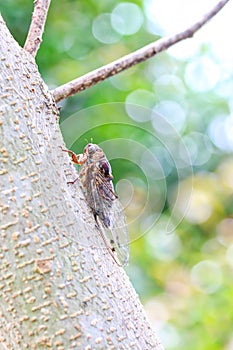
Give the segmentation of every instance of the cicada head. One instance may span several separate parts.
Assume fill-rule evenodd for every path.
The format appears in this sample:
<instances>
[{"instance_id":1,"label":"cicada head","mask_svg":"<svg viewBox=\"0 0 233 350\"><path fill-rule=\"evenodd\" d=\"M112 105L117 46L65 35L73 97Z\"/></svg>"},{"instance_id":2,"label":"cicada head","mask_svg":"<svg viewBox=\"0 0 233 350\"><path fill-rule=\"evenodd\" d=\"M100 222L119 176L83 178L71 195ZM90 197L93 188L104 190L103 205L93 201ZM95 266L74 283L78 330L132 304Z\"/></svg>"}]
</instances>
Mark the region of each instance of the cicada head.
<instances>
[{"instance_id":1,"label":"cicada head","mask_svg":"<svg viewBox=\"0 0 233 350\"><path fill-rule=\"evenodd\" d=\"M105 157L104 153L100 147L95 144L89 143L84 149L84 153L82 154L86 155L86 156L90 162L95 162L99 161L102 157Z\"/></svg>"},{"instance_id":2,"label":"cicada head","mask_svg":"<svg viewBox=\"0 0 233 350\"><path fill-rule=\"evenodd\" d=\"M99 147L95 144L90 143L86 145L84 149L84 154L86 154L90 156L94 154Z\"/></svg>"},{"instance_id":3,"label":"cicada head","mask_svg":"<svg viewBox=\"0 0 233 350\"><path fill-rule=\"evenodd\" d=\"M99 146L95 144L89 143L84 149L83 155L87 157L87 162L90 163L95 163L101 172L107 177L111 174L111 167L103 151Z\"/></svg>"}]
</instances>

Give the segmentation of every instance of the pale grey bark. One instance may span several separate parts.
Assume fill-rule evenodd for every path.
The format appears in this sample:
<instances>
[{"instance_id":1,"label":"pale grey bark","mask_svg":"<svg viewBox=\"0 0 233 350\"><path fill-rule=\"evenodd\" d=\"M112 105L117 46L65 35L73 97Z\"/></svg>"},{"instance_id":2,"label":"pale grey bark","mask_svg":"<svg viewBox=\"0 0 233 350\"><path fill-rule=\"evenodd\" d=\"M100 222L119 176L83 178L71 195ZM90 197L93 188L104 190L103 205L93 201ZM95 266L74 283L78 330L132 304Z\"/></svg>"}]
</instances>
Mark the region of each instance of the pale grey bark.
<instances>
[{"instance_id":1,"label":"pale grey bark","mask_svg":"<svg viewBox=\"0 0 233 350\"><path fill-rule=\"evenodd\" d=\"M95 349L162 349L146 318L141 304L123 269L117 266L106 251L98 248L99 235L77 182L75 186L68 186L66 182L77 177L75 168L71 165L68 155L60 150L59 146L64 146L58 123L58 111L50 93L40 76L33 58L16 43L1 20L0 25L0 65L1 69L0 84L1 103L0 108L0 288L0 337L1 349Z\"/></svg>"}]
</instances>

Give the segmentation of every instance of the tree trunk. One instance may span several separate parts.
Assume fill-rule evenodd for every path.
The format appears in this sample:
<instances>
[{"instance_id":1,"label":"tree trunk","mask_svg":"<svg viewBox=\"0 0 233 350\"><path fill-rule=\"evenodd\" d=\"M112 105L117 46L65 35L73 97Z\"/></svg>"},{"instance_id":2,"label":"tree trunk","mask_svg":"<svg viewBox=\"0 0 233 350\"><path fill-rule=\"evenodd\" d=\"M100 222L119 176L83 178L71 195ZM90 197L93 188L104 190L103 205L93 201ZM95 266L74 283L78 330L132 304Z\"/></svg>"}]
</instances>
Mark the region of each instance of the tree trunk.
<instances>
[{"instance_id":1,"label":"tree trunk","mask_svg":"<svg viewBox=\"0 0 233 350\"><path fill-rule=\"evenodd\" d=\"M1 69L0 146L0 227L1 231L0 246L0 298L1 308L0 337L1 349L107 349L162 349L147 321L142 306L123 269L117 266L107 251L97 248L100 237L89 209L86 204L78 182L73 186L67 185L67 181L76 178L77 174L68 157L59 147L64 145L58 123L58 110L47 87L41 78L33 58L16 43L1 19L0 39L1 51L0 65Z\"/></svg>"}]
</instances>

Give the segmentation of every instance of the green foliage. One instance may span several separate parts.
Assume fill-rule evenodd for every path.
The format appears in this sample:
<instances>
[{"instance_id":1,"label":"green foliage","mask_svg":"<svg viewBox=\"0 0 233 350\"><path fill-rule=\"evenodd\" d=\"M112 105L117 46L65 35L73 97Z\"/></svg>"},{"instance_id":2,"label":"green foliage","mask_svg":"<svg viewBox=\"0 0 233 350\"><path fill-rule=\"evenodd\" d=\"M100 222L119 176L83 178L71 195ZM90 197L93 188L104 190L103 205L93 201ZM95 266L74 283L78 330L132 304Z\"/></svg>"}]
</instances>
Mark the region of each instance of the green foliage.
<instances>
[{"instance_id":1,"label":"green foliage","mask_svg":"<svg viewBox=\"0 0 233 350\"><path fill-rule=\"evenodd\" d=\"M232 75L226 66L223 74L216 78L218 65L222 70L221 61L214 55L210 44L200 44L196 53L182 59L164 53L69 99L62 104L61 115L61 128L68 147L80 154L86 143L92 141L103 147L112 165L115 183L128 217L131 240L131 260L127 271L144 304L152 323L164 342L166 349L206 349L231 349L233 341L231 334L232 307L233 227L233 160L231 154L233 145L228 134L232 128L231 110L233 106L229 101L232 93ZM99 41L93 34L93 24L96 18L104 13L111 13L119 1L68 1L52 2L41 47L37 59L39 69L45 81L52 88L84 74L157 39L158 35L149 30L149 22L141 1L130 2L140 7L144 24L132 35L123 35L113 31L118 39L108 44ZM28 0L5 1L2 5L2 13L13 35L22 46L29 26L32 2ZM158 6L157 20L160 15ZM208 72L212 66L213 72Z\"/></svg>"}]
</instances>

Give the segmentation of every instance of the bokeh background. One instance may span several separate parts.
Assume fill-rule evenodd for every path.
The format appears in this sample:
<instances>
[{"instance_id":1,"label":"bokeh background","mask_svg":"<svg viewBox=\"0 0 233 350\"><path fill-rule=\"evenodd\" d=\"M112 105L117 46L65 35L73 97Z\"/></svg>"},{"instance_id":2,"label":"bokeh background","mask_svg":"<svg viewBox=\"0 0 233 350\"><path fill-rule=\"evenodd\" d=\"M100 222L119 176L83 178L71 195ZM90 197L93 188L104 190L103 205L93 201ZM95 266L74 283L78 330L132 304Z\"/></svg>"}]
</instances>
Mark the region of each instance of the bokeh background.
<instances>
[{"instance_id":1,"label":"bokeh background","mask_svg":"<svg viewBox=\"0 0 233 350\"><path fill-rule=\"evenodd\" d=\"M191 39L181 43L152 59L95 86L61 103L61 127L67 146L79 154L87 142L93 141L101 146L111 161L116 188L126 212L131 242L130 247L130 263L126 270L143 303L151 323L161 339L166 349L233 350L233 283L233 113L233 50L231 40L233 6L231 1L216 17ZM37 63L42 76L49 87L53 88L135 50L159 38L183 29L192 23L210 8L217 1L165 0L151 0L124 2L112 0L95 1L91 0L54 0L51 5L42 44L37 57ZM27 0L1 0L2 13L15 39L23 46L30 21L34 2Z\"/></svg>"}]
</instances>

